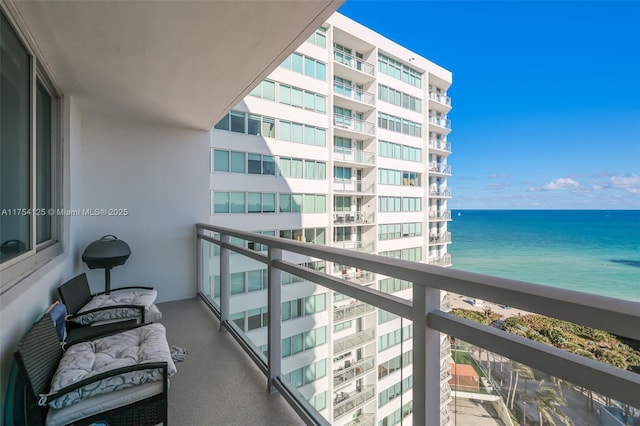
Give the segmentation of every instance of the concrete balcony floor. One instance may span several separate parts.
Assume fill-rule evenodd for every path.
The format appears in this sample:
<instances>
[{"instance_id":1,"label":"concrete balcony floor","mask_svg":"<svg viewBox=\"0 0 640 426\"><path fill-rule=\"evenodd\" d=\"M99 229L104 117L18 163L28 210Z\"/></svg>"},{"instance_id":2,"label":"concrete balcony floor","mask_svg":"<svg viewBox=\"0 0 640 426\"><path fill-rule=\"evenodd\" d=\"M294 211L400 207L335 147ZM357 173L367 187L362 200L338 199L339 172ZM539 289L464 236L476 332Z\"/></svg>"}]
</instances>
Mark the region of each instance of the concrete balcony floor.
<instances>
[{"instance_id":1,"label":"concrete balcony floor","mask_svg":"<svg viewBox=\"0 0 640 426\"><path fill-rule=\"evenodd\" d=\"M175 364L178 371L170 380L168 416L169 424L185 426L220 425L266 425L300 425L305 424L279 393L268 393L266 386L266 378L230 335L224 331L219 331L219 321L198 298L178 301L162 303L158 306L164 316L160 322L167 328L167 338L170 345L176 345L187 349L188 353L186 360Z\"/></svg>"}]
</instances>

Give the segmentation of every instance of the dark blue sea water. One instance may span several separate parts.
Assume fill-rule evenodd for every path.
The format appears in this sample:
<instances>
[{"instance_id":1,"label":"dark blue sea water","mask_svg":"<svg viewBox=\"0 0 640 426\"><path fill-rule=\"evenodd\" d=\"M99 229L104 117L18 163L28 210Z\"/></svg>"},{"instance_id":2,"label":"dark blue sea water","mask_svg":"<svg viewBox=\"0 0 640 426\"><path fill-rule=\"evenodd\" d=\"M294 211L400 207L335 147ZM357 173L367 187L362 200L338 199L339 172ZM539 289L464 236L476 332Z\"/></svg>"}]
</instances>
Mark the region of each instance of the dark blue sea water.
<instances>
[{"instance_id":1,"label":"dark blue sea water","mask_svg":"<svg viewBox=\"0 0 640 426\"><path fill-rule=\"evenodd\" d=\"M527 210L455 210L449 227L453 241L449 248L453 262L453 268L503 277L630 300L640 301L640 210L629 211L555 210L551 211Z\"/></svg>"}]
</instances>

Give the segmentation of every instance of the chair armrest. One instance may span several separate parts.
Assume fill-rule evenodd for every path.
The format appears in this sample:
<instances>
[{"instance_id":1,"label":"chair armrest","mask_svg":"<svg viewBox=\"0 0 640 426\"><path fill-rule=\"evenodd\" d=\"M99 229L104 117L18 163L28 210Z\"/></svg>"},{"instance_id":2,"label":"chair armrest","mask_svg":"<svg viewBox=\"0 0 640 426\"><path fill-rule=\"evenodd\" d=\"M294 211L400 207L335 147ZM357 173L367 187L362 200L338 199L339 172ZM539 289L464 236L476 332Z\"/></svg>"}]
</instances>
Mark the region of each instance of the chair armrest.
<instances>
[{"instance_id":1,"label":"chair armrest","mask_svg":"<svg viewBox=\"0 0 640 426\"><path fill-rule=\"evenodd\" d=\"M121 321L93 326L78 326L68 329L64 347L66 349L74 345L85 342L91 341L148 325L144 323L138 323L136 319L130 319Z\"/></svg>"},{"instance_id":2,"label":"chair armrest","mask_svg":"<svg viewBox=\"0 0 640 426\"><path fill-rule=\"evenodd\" d=\"M114 288L110 289L109 293L120 290L134 289L149 290L154 290L154 288L153 287L141 286L126 286L124 287ZM103 294L108 294L106 293L108 292L104 291L103 292L99 292L92 295L92 297Z\"/></svg>"},{"instance_id":3,"label":"chair armrest","mask_svg":"<svg viewBox=\"0 0 640 426\"><path fill-rule=\"evenodd\" d=\"M85 386L102 380L111 377L130 372L137 371L160 369L163 375L163 393L167 391L168 377L168 366L167 362L155 362L151 363L143 363L119 368L103 372L72 384L52 393L38 395L39 398L38 405L42 406L46 406L49 402L59 398L69 393Z\"/></svg>"}]
</instances>

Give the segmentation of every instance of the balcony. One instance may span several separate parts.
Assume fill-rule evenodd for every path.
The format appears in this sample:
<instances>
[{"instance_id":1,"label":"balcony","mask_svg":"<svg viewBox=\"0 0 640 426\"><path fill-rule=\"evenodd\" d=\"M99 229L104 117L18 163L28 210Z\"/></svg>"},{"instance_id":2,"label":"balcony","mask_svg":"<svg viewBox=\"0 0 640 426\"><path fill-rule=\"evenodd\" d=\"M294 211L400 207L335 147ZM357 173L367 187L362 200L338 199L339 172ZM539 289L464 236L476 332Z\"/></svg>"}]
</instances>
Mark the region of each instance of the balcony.
<instances>
[{"instance_id":1,"label":"balcony","mask_svg":"<svg viewBox=\"0 0 640 426\"><path fill-rule=\"evenodd\" d=\"M371 136L375 135L375 123L369 122L353 117L347 116L340 114L334 114L333 123L337 131L341 131L348 134L348 136L353 136L353 138L358 138L362 135L366 135Z\"/></svg>"},{"instance_id":2,"label":"balcony","mask_svg":"<svg viewBox=\"0 0 640 426\"><path fill-rule=\"evenodd\" d=\"M370 385L366 386L363 386L362 389L349 393L342 392L338 394L334 400L334 420L336 420L348 413L354 411L375 397L375 391L374 386Z\"/></svg>"},{"instance_id":3,"label":"balcony","mask_svg":"<svg viewBox=\"0 0 640 426\"><path fill-rule=\"evenodd\" d=\"M437 234L433 234L429 235L429 243L430 245L434 244L434 245L450 243L451 241L451 232L443 232L445 233Z\"/></svg>"},{"instance_id":4,"label":"balcony","mask_svg":"<svg viewBox=\"0 0 640 426\"><path fill-rule=\"evenodd\" d=\"M346 272L344 270L342 276L341 274L342 279L361 285L370 285L376 283L376 276L372 272L366 271Z\"/></svg>"},{"instance_id":5,"label":"balcony","mask_svg":"<svg viewBox=\"0 0 640 426\"><path fill-rule=\"evenodd\" d=\"M424 325L424 333L415 330L410 345L413 350L413 399L425 402L414 406L413 425L447 424L452 414L442 403L448 401L448 388L440 388L447 373L442 370L442 359L451 358L449 338L440 333L456 338L457 342L467 342L528 366L572 384L571 390L586 388L604 396L597 401L611 398L623 404L640 407L640 379L638 374L617 368L506 332L443 312L441 308L440 290L484 299L635 339L640 339L638 303L471 273L395 259L340 250L335 248L292 241L203 224L198 226L198 288L203 299L243 348L266 375L269 384L285 396L308 423L329 424L312 409L299 409L305 400L287 381L280 378L281 345L279 339L282 325L279 300L282 289L279 278L283 271L318 285ZM220 277L221 296L218 300L209 298L206 291L207 275L203 254L212 246L220 247L218 259L221 271L228 271L230 254L237 253L268 266L269 307L267 327L272 329L267 357L255 351L247 337L242 334L228 317L230 280L224 272ZM285 260L284 254L289 253L335 262L412 282L412 300L403 300ZM375 398L374 388L365 386L358 391L340 394L334 401L334 420L353 412ZM376 341L375 329L371 328L333 342L333 356L343 355L356 348ZM249 240L270 247L268 254L253 252L231 242L231 238ZM586 399L572 401L573 410L582 412ZM518 391L518 400L527 396Z\"/></svg>"},{"instance_id":6,"label":"balcony","mask_svg":"<svg viewBox=\"0 0 640 426\"><path fill-rule=\"evenodd\" d=\"M343 66L348 69L357 71L368 76L374 76L375 70L375 66L372 64L363 60L363 59L355 57L340 50L334 49L334 62Z\"/></svg>"},{"instance_id":7,"label":"balcony","mask_svg":"<svg viewBox=\"0 0 640 426\"><path fill-rule=\"evenodd\" d=\"M375 213L357 212L333 212L333 221L334 225L343 225L347 226L356 225L375 224Z\"/></svg>"},{"instance_id":8,"label":"balcony","mask_svg":"<svg viewBox=\"0 0 640 426\"><path fill-rule=\"evenodd\" d=\"M371 342L375 339L375 329L367 329L360 332L338 339L334 343L334 356L339 354L364 345Z\"/></svg>"},{"instance_id":9,"label":"balcony","mask_svg":"<svg viewBox=\"0 0 640 426\"><path fill-rule=\"evenodd\" d=\"M438 187L434 186L430 186L429 191L429 196L433 197L442 198L450 198L451 196L451 188L449 187Z\"/></svg>"},{"instance_id":10,"label":"balcony","mask_svg":"<svg viewBox=\"0 0 640 426\"><path fill-rule=\"evenodd\" d=\"M334 95L343 98L349 99L354 101L357 103L348 103L347 105L353 109L357 109L359 103L363 103L372 106L375 104L375 96L373 93L362 90L353 86L344 84L340 82L334 81L333 83L334 91Z\"/></svg>"},{"instance_id":11,"label":"balcony","mask_svg":"<svg viewBox=\"0 0 640 426\"><path fill-rule=\"evenodd\" d=\"M360 317L368 313L373 312L375 308L371 305L367 304L363 302L357 302L355 303L337 307L334 307L333 314L334 321L338 322Z\"/></svg>"},{"instance_id":12,"label":"balcony","mask_svg":"<svg viewBox=\"0 0 640 426\"><path fill-rule=\"evenodd\" d=\"M374 357L367 357L348 366L339 368L333 372L333 378L334 386L341 386L350 383L355 379L373 370L376 366Z\"/></svg>"},{"instance_id":13,"label":"balcony","mask_svg":"<svg viewBox=\"0 0 640 426\"><path fill-rule=\"evenodd\" d=\"M452 264L451 254L445 254L440 257L431 257L427 259L427 263L433 265L435 265L445 267L453 265Z\"/></svg>"},{"instance_id":14,"label":"balcony","mask_svg":"<svg viewBox=\"0 0 640 426\"><path fill-rule=\"evenodd\" d=\"M429 91L428 96L429 100L431 100L442 106L446 107L447 110L452 108L451 102L451 98L449 96L435 92Z\"/></svg>"},{"instance_id":15,"label":"balcony","mask_svg":"<svg viewBox=\"0 0 640 426\"><path fill-rule=\"evenodd\" d=\"M333 247L350 250L353 250L361 252L370 253L374 251L374 241L352 240L348 240L346 241L333 241L331 245Z\"/></svg>"},{"instance_id":16,"label":"balcony","mask_svg":"<svg viewBox=\"0 0 640 426\"><path fill-rule=\"evenodd\" d=\"M375 182L355 179L356 178L348 179L344 179L334 178L333 185L333 191L338 193L359 194L368 194L375 195Z\"/></svg>"},{"instance_id":17,"label":"balcony","mask_svg":"<svg viewBox=\"0 0 640 426\"><path fill-rule=\"evenodd\" d=\"M435 150L438 151L445 153L450 153L452 152L451 147L451 142L435 139L429 139L428 144L429 149Z\"/></svg>"},{"instance_id":18,"label":"balcony","mask_svg":"<svg viewBox=\"0 0 640 426\"><path fill-rule=\"evenodd\" d=\"M334 161L351 163L363 165L368 165L375 166L376 161L376 157L375 153L367 151L340 147L334 146L334 153L333 157Z\"/></svg>"},{"instance_id":19,"label":"balcony","mask_svg":"<svg viewBox=\"0 0 640 426\"><path fill-rule=\"evenodd\" d=\"M375 415L371 413L365 413L361 415L355 420L349 422L344 426L375 426Z\"/></svg>"},{"instance_id":20,"label":"balcony","mask_svg":"<svg viewBox=\"0 0 640 426\"><path fill-rule=\"evenodd\" d=\"M431 210L433 211L429 211L429 216L428 216L430 221L448 221L452 219L451 212L450 210Z\"/></svg>"},{"instance_id":21,"label":"balcony","mask_svg":"<svg viewBox=\"0 0 640 426\"><path fill-rule=\"evenodd\" d=\"M429 172L430 174L439 175L449 176L452 174L451 169L451 165L449 164L440 163L436 162L430 162L429 165Z\"/></svg>"},{"instance_id":22,"label":"balcony","mask_svg":"<svg viewBox=\"0 0 640 426\"><path fill-rule=\"evenodd\" d=\"M435 125L444 128L448 130L451 130L451 120L442 117L434 116L430 115L428 118L428 122L433 125Z\"/></svg>"}]
</instances>

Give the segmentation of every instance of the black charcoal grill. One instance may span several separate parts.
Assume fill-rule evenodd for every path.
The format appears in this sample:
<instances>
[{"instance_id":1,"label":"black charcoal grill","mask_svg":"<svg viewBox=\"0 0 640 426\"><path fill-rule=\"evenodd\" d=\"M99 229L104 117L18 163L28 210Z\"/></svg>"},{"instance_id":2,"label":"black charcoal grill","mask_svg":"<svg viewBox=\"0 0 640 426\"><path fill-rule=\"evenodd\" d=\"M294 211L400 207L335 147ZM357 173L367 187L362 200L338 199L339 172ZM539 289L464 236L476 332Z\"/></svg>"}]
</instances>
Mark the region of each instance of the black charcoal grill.
<instances>
[{"instance_id":1,"label":"black charcoal grill","mask_svg":"<svg viewBox=\"0 0 640 426\"><path fill-rule=\"evenodd\" d=\"M113 267L123 265L127 260L131 253L129 245L125 242L112 235L106 235L89 244L84 251L82 255L82 259L90 269L105 269L105 291L108 295L110 291L110 272Z\"/></svg>"}]
</instances>

